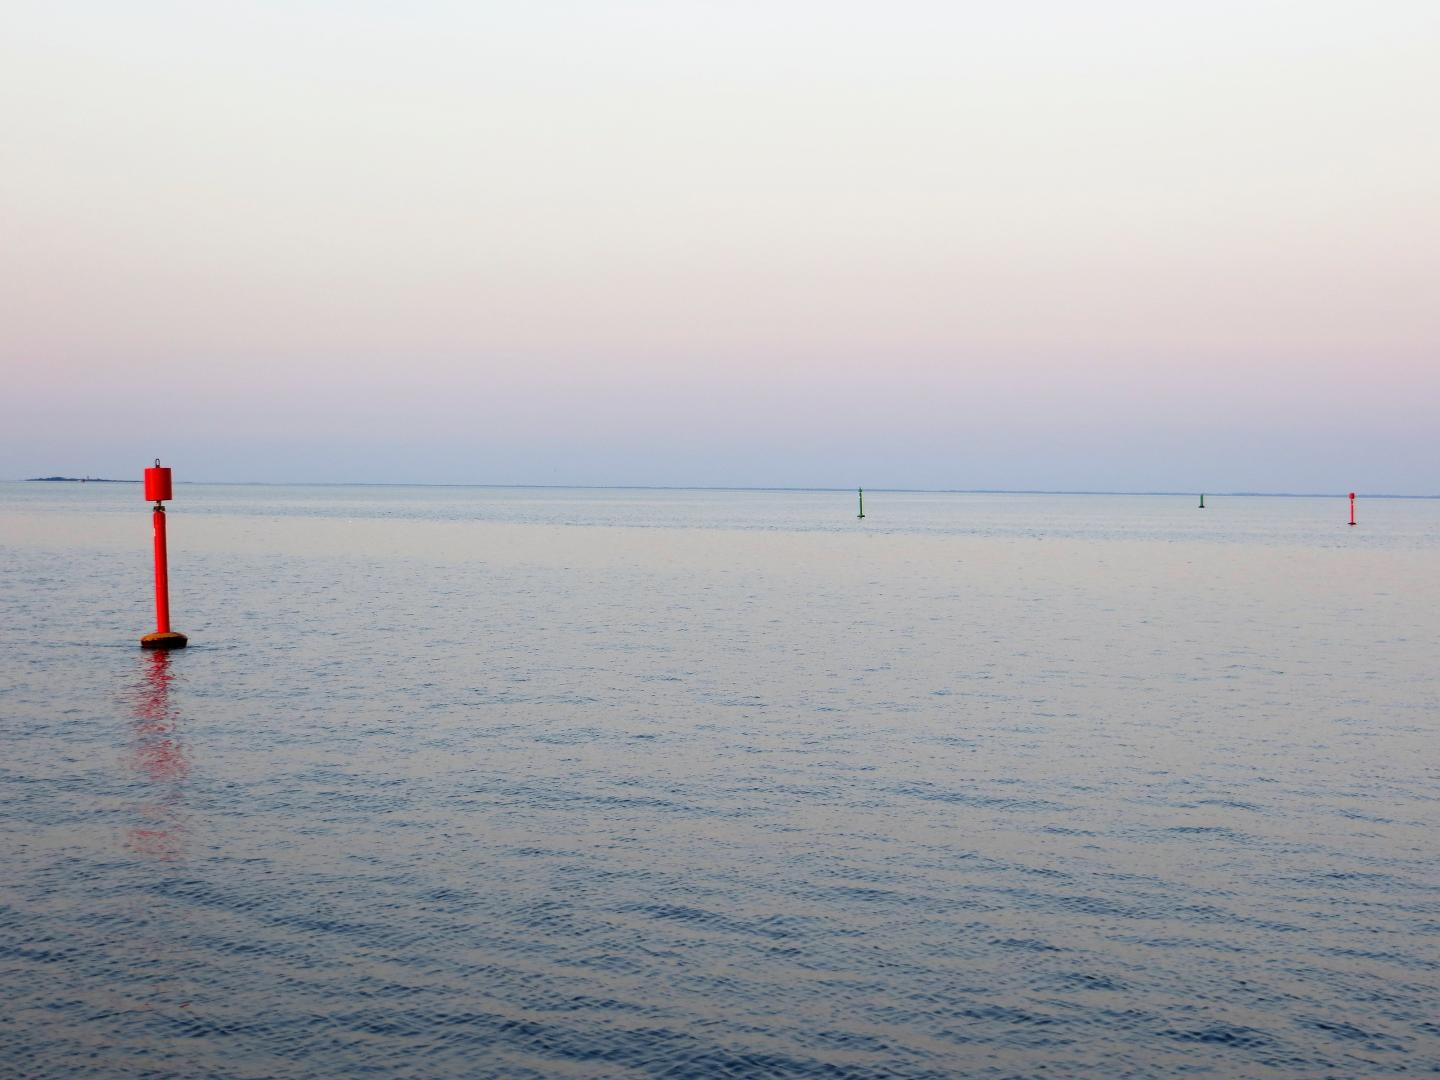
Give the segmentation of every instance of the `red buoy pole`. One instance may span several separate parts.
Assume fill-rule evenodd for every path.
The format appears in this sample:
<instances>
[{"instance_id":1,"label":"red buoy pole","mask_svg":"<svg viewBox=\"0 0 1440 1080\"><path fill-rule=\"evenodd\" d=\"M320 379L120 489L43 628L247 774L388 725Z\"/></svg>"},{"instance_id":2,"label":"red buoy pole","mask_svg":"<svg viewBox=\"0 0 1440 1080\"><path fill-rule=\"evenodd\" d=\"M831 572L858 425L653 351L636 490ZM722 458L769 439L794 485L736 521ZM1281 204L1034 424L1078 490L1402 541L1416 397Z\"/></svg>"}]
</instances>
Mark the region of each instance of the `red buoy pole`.
<instances>
[{"instance_id":1,"label":"red buoy pole","mask_svg":"<svg viewBox=\"0 0 1440 1080\"><path fill-rule=\"evenodd\" d=\"M1352 492L1349 493L1350 505L1350 519L1348 524L1351 526L1356 526L1355 511L1355 504L1356 494Z\"/></svg>"},{"instance_id":2,"label":"red buoy pole","mask_svg":"<svg viewBox=\"0 0 1440 1080\"><path fill-rule=\"evenodd\" d=\"M157 457L154 467L145 469L144 482L145 499L154 503L152 518L155 577L156 631L141 638L142 648L171 649L186 647L187 639L185 635L172 631L170 625L168 586L168 564L165 508L163 501L172 498L171 469L161 466Z\"/></svg>"},{"instance_id":3,"label":"red buoy pole","mask_svg":"<svg viewBox=\"0 0 1440 1080\"><path fill-rule=\"evenodd\" d=\"M163 504L156 502L153 513L156 617L158 633L170 633L170 626L168 588L168 566L166 542L166 519Z\"/></svg>"}]
</instances>

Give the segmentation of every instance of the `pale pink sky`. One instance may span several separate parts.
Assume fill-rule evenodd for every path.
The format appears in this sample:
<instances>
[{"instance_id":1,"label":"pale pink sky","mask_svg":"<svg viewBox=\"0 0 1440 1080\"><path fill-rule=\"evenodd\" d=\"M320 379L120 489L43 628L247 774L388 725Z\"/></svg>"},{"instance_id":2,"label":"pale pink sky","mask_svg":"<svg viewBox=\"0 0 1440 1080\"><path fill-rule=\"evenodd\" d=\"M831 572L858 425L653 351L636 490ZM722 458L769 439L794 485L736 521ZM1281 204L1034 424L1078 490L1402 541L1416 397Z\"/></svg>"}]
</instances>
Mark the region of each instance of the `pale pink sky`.
<instances>
[{"instance_id":1,"label":"pale pink sky","mask_svg":"<svg viewBox=\"0 0 1440 1080\"><path fill-rule=\"evenodd\" d=\"M331 480L1440 491L1440 5L1432 3L758 3L68 3L7 3L0 44L0 479L58 471L126 474L158 454L195 479Z\"/></svg>"}]
</instances>

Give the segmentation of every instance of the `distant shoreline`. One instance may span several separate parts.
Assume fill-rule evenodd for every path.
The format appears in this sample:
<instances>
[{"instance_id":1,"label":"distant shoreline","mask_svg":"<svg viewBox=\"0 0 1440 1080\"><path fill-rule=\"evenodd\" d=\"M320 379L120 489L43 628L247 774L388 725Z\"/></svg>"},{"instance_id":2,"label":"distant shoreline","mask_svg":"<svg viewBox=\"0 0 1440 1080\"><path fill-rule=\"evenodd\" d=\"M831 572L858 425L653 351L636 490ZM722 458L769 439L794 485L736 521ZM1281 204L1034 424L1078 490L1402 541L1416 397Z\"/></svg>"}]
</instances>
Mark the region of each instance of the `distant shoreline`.
<instances>
[{"instance_id":1,"label":"distant shoreline","mask_svg":"<svg viewBox=\"0 0 1440 1080\"><path fill-rule=\"evenodd\" d=\"M63 482L86 483L140 483L140 480L125 480L104 478L86 477L81 478L60 476L48 476L50 477L25 478L24 482Z\"/></svg>"}]
</instances>

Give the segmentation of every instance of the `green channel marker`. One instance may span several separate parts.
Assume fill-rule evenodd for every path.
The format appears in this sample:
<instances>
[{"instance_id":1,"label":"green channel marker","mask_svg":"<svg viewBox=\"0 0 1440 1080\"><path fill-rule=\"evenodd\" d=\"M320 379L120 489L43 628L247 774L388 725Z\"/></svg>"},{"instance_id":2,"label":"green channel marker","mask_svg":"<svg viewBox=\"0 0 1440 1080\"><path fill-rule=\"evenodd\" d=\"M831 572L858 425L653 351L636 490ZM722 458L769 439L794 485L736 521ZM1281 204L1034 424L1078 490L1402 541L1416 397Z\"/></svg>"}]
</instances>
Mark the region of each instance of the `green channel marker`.
<instances>
[{"instance_id":1,"label":"green channel marker","mask_svg":"<svg viewBox=\"0 0 1440 1080\"><path fill-rule=\"evenodd\" d=\"M857 516L860 520L865 518L863 503L863 488L858 489L859 505L859 511Z\"/></svg>"}]
</instances>

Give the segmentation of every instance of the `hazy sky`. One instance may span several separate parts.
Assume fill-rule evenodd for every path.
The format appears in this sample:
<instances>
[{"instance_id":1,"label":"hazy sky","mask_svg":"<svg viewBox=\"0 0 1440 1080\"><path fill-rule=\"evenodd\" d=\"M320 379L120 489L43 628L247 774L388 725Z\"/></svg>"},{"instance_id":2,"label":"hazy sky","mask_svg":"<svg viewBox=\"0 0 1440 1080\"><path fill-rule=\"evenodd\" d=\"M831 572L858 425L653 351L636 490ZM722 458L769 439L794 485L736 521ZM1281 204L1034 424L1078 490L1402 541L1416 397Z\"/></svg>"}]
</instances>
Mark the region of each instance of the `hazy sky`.
<instances>
[{"instance_id":1,"label":"hazy sky","mask_svg":"<svg viewBox=\"0 0 1440 1080\"><path fill-rule=\"evenodd\" d=\"M158 454L187 479L1091 488L1440 491L1440 2L849 2L842 0L441 3L6 0L0 17L0 479L55 472L131 476Z\"/></svg>"}]
</instances>

